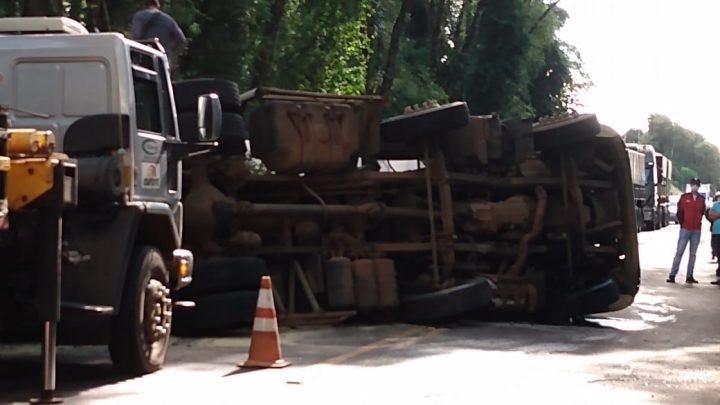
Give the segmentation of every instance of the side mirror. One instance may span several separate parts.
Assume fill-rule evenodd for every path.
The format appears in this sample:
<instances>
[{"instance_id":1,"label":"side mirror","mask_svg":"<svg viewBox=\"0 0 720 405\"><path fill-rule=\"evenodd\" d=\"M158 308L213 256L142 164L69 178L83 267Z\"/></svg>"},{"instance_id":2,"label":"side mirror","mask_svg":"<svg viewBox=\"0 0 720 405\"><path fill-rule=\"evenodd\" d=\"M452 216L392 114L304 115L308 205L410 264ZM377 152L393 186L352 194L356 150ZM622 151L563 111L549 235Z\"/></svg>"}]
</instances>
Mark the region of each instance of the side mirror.
<instances>
[{"instance_id":1,"label":"side mirror","mask_svg":"<svg viewBox=\"0 0 720 405\"><path fill-rule=\"evenodd\" d=\"M201 95L198 99L198 127L200 139L202 141L214 140L218 138L221 131L222 123L222 111L220 101L218 95L214 93Z\"/></svg>"}]
</instances>

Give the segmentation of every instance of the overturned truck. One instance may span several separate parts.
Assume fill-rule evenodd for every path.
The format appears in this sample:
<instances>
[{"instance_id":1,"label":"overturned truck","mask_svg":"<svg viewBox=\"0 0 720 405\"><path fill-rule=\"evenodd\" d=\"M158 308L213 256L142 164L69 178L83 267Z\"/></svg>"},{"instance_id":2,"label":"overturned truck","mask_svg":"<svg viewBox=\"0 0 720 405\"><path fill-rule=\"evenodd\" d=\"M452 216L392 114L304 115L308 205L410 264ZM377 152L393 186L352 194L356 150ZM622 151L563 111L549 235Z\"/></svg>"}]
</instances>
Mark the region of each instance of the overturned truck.
<instances>
[{"instance_id":1,"label":"overturned truck","mask_svg":"<svg viewBox=\"0 0 720 405\"><path fill-rule=\"evenodd\" d=\"M220 97L225 116L218 154L196 156L188 163L184 199L186 217L185 240L196 256L195 282L182 292L197 305L175 313L181 329L223 327L252 320L259 274L272 274L275 300L281 320L309 320L356 315L371 319L397 319L409 322L431 322L482 311L516 311L554 319L619 310L631 304L639 288L639 269L632 181L624 143L615 131L598 123L594 115L575 115L540 120L502 120L497 116L471 116L464 101L447 104L428 103L407 108L404 114L381 121L382 99L368 96L344 96L260 88L241 94L231 82L193 80L176 84L177 105L197 92L215 91ZM180 125L181 136L193 137L197 127ZM240 113L246 117L249 143L243 141Z\"/></svg>"}]
</instances>

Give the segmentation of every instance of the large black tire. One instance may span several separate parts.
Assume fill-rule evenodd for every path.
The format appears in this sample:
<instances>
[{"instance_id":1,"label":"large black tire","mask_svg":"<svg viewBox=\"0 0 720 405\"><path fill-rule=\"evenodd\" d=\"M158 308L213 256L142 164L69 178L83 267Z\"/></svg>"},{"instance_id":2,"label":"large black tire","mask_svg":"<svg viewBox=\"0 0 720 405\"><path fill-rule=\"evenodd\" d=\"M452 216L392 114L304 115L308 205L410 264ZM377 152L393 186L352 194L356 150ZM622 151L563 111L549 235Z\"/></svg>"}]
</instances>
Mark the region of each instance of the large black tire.
<instances>
[{"instance_id":1,"label":"large black tire","mask_svg":"<svg viewBox=\"0 0 720 405\"><path fill-rule=\"evenodd\" d=\"M179 308L175 311L174 326L174 333L182 335L194 334L206 332L218 332L229 329L251 325L254 319L258 295L258 290L254 291L240 291L201 296L194 299L195 307Z\"/></svg>"},{"instance_id":2,"label":"large black tire","mask_svg":"<svg viewBox=\"0 0 720 405\"><path fill-rule=\"evenodd\" d=\"M403 321L411 323L429 323L453 318L468 314L490 306L492 302L493 290L491 283L487 279L480 278L458 286L430 293L405 296L401 301L400 316Z\"/></svg>"},{"instance_id":3,"label":"large black tire","mask_svg":"<svg viewBox=\"0 0 720 405\"><path fill-rule=\"evenodd\" d=\"M536 314L535 320L542 323L556 325L568 325L574 317L575 318L598 313L609 312L612 305L617 302L620 297L620 292L618 284L612 280L607 280L584 289L561 297L546 307L540 312Z\"/></svg>"},{"instance_id":4,"label":"large black tire","mask_svg":"<svg viewBox=\"0 0 720 405\"><path fill-rule=\"evenodd\" d=\"M536 150L542 150L567 147L593 139L602 129L595 114L582 114L577 116L568 118L563 118L537 123L533 126L534 141Z\"/></svg>"},{"instance_id":5,"label":"large black tire","mask_svg":"<svg viewBox=\"0 0 720 405\"><path fill-rule=\"evenodd\" d=\"M456 102L436 107L401 115L395 116L382 121L380 129L381 131L381 139L385 142L415 142L422 138L434 135L441 135L450 131L463 127L469 123L469 112L466 102Z\"/></svg>"},{"instance_id":6,"label":"large black tire","mask_svg":"<svg viewBox=\"0 0 720 405\"><path fill-rule=\"evenodd\" d=\"M144 246L135 249L128 271L119 312L112 321L109 348L112 361L119 371L132 375L140 375L154 372L161 368L164 362L171 332L172 308L169 285L169 277L162 256L155 248Z\"/></svg>"},{"instance_id":7,"label":"large black tire","mask_svg":"<svg viewBox=\"0 0 720 405\"><path fill-rule=\"evenodd\" d=\"M229 112L242 113L242 104L240 100L240 93L238 85L234 81L214 79L190 79L192 80L178 81L173 83L176 108L178 112L197 112L197 100L199 96L209 93L216 93L220 100L223 112Z\"/></svg>"},{"instance_id":8,"label":"large black tire","mask_svg":"<svg viewBox=\"0 0 720 405\"><path fill-rule=\"evenodd\" d=\"M581 315L588 315L598 313L606 312L610 306L620 298L620 291L617 283L613 280L607 280L590 287L574 293L566 297L564 300L563 308L572 316Z\"/></svg>"},{"instance_id":9,"label":"large black tire","mask_svg":"<svg viewBox=\"0 0 720 405\"><path fill-rule=\"evenodd\" d=\"M248 139L246 126L243 118L240 114L224 112L222 115L222 125L220 133L220 138L228 137L233 138ZM187 141L192 141L198 139L198 112L183 112L178 115L178 123L181 139Z\"/></svg>"},{"instance_id":10,"label":"large black tire","mask_svg":"<svg viewBox=\"0 0 720 405\"><path fill-rule=\"evenodd\" d=\"M196 263L193 276L193 281L186 287L177 291L177 298L182 299L192 299L199 296L242 290L258 291L262 276L270 275L263 259L253 257L224 257L210 259Z\"/></svg>"},{"instance_id":11,"label":"large black tire","mask_svg":"<svg viewBox=\"0 0 720 405\"><path fill-rule=\"evenodd\" d=\"M219 145L219 152L226 155L244 155L247 150L246 141L248 137L247 129L243 118L240 114L224 112L222 115L222 120L221 129L218 141ZM198 116L197 112L186 112L178 114L178 125L180 138L184 141L193 141L198 139Z\"/></svg>"}]
</instances>

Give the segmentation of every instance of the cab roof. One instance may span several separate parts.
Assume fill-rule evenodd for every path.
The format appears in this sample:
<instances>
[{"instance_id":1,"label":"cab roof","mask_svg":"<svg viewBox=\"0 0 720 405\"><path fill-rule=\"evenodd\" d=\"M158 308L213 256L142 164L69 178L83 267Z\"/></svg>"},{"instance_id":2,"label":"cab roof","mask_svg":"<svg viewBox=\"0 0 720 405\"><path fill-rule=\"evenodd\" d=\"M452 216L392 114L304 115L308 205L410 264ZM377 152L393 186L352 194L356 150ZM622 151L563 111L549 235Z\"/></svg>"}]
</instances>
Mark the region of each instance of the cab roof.
<instances>
[{"instance_id":1,"label":"cab roof","mask_svg":"<svg viewBox=\"0 0 720 405\"><path fill-rule=\"evenodd\" d=\"M56 34L60 33L69 34L88 34L87 29L79 22L69 18L63 17L10 17L6 18L0 18L0 34L16 34L14 35L49 33Z\"/></svg>"}]
</instances>

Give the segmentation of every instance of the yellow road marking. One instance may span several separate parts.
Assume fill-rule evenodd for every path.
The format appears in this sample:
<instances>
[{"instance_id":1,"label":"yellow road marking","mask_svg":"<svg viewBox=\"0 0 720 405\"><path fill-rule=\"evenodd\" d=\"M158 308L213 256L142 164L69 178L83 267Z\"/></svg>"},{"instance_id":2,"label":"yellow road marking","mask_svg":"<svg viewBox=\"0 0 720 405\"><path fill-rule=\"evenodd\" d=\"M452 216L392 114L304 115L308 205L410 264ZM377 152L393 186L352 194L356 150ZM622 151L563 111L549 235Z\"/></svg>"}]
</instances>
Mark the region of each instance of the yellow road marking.
<instances>
[{"instance_id":1,"label":"yellow road marking","mask_svg":"<svg viewBox=\"0 0 720 405\"><path fill-rule=\"evenodd\" d=\"M405 348L415 343L421 339L440 334L445 330L434 328L415 327L366 345L357 348L349 352L333 357L321 362L321 364L340 364L358 357L364 354L378 349L392 347L398 349Z\"/></svg>"}]
</instances>

